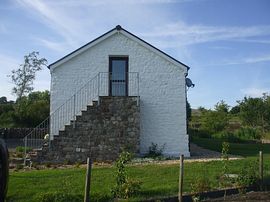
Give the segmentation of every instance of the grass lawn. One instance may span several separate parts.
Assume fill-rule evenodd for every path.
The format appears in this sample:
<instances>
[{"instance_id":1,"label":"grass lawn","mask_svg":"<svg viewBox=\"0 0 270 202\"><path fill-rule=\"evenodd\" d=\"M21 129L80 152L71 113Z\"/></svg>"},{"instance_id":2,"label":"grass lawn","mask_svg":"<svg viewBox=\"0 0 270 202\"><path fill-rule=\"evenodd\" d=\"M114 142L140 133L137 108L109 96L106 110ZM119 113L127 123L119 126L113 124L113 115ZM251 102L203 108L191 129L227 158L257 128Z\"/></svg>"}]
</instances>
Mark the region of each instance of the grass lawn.
<instances>
[{"instance_id":1,"label":"grass lawn","mask_svg":"<svg viewBox=\"0 0 270 202\"><path fill-rule=\"evenodd\" d=\"M72 194L77 194L83 200L85 174L86 170L83 168L71 168L67 169L52 169L10 173L8 196L9 201L15 201L26 202L37 201L36 198L40 194L48 192L64 192ZM142 183L142 188L141 192L128 201L140 201L143 199L176 195L178 191L178 185L179 165L150 164L152 165L146 165L128 166L128 172L132 178L139 179ZM223 163L220 161L207 162L185 163L184 176L184 192L191 192L191 184L204 176L210 179L210 185L212 189L216 189L220 186L218 178L222 172ZM269 145L245 144L230 144L230 153L248 157L241 160L230 161L228 165L230 173L238 173L243 168L245 164L254 163L259 150L263 150L265 154L265 175L270 175L270 150ZM114 184L114 175L115 169L111 167L94 167L92 172L91 193L91 199L94 201L108 201L113 198L110 191ZM222 142L204 139L195 139L194 141L200 145L218 151L220 150Z\"/></svg>"},{"instance_id":2,"label":"grass lawn","mask_svg":"<svg viewBox=\"0 0 270 202\"><path fill-rule=\"evenodd\" d=\"M230 154L239 155L243 156L244 157L257 157L259 153L259 151L263 151L264 155L266 158L270 158L270 144L262 144L240 143L229 143L230 146L229 151ZM202 138L194 137L192 142L193 142L198 145L205 148L216 151L221 152L222 144L223 141L219 139L214 139Z\"/></svg>"}]
</instances>

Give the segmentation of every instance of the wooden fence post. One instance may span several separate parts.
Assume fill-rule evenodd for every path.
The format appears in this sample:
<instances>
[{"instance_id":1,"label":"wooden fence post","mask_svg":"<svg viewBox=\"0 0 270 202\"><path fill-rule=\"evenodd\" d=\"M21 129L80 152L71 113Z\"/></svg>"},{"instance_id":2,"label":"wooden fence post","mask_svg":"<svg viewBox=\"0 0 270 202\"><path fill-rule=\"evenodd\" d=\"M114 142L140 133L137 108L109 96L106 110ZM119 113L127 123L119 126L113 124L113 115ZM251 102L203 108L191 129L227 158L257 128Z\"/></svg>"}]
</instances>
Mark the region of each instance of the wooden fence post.
<instances>
[{"instance_id":1,"label":"wooden fence post","mask_svg":"<svg viewBox=\"0 0 270 202\"><path fill-rule=\"evenodd\" d=\"M179 202L183 202L183 197L182 199L183 195L182 197L183 193L183 177L184 165L183 160L184 162L184 155L181 155L180 158L180 164L179 179L179 191L178 198Z\"/></svg>"},{"instance_id":2,"label":"wooden fence post","mask_svg":"<svg viewBox=\"0 0 270 202\"><path fill-rule=\"evenodd\" d=\"M91 179L91 175L92 163L89 157L87 159L87 167L86 178L85 187L84 202L90 202L90 189Z\"/></svg>"},{"instance_id":3,"label":"wooden fence post","mask_svg":"<svg viewBox=\"0 0 270 202\"><path fill-rule=\"evenodd\" d=\"M259 153L259 170L260 184L260 189L262 192L263 188L263 154L261 150Z\"/></svg>"}]
</instances>

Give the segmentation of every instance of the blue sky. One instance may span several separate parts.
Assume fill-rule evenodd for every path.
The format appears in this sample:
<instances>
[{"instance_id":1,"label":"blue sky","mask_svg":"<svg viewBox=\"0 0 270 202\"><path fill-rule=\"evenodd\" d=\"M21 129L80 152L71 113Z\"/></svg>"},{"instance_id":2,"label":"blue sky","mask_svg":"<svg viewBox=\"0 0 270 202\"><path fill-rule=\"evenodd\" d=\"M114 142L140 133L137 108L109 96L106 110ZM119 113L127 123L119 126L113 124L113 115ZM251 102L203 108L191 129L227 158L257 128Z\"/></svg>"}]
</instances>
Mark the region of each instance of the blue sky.
<instances>
[{"instance_id":1,"label":"blue sky","mask_svg":"<svg viewBox=\"0 0 270 202\"><path fill-rule=\"evenodd\" d=\"M113 1L91 0L16 0L12 1L0 0L0 96L6 96L10 99L15 99L11 92L12 84L6 75L23 62L23 56L33 51L39 51L41 56L46 58L51 63L84 44L113 28L118 24L160 49L191 67L189 74L196 86L188 91L188 99L194 109L200 106L211 108L219 101L223 100L231 106L236 105L236 100L240 100L245 96L260 97L264 91L270 93L270 0L129 0L119 0ZM35 90L44 90L50 88L50 74L48 69L43 69L38 75L34 84Z\"/></svg>"}]
</instances>

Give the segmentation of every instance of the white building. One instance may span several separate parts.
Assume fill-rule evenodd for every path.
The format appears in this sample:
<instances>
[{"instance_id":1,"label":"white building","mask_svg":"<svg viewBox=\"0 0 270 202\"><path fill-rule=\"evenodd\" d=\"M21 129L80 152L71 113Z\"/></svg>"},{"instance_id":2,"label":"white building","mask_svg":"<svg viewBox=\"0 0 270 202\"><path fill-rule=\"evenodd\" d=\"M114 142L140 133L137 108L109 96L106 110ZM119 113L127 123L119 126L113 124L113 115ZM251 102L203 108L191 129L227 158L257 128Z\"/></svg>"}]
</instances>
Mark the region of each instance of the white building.
<instances>
[{"instance_id":1,"label":"white building","mask_svg":"<svg viewBox=\"0 0 270 202\"><path fill-rule=\"evenodd\" d=\"M81 110L85 110L87 105L94 100L98 100L100 96L137 96L140 112L140 133L139 135L140 143L139 147L141 155L147 153L152 143L156 144L161 147L164 145L164 149L163 154L171 156L178 156L183 153L186 156L190 156L188 145L189 141L186 124L186 86L185 79L187 75L189 67L175 59L141 39L119 26L120 25L50 65L49 67L51 74L51 141L55 136L60 135L58 131L73 119L75 114L80 114Z\"/></svg>"}]
</instances>

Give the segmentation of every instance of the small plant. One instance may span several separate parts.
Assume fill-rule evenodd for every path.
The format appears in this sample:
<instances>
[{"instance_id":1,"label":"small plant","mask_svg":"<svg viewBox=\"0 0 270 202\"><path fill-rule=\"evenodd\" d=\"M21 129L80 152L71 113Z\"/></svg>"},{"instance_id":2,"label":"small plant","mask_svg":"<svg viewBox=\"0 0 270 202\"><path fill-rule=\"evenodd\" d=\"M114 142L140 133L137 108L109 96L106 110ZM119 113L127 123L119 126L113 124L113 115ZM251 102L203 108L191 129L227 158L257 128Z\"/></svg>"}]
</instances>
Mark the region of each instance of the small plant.
<instances>
[{"instance_id":1,"label":"small plant","mask_svg":"<svg viewBox=\"0 0 270 202\"><path fill-rule=\"evenodd\" d=\"M24 153L25 151L25 147L21 146L17 146L19 147L16 147L16 152L19 153ZM30 147L26 147L26 152L28 152L32 150Z\"/></svg>"},{"instance_id":2,"label":"small plant","mask_svg":"<svg viewBox=\"0 0 270 202\"><path fill-rule=\"evenodd\" d=\"M121 153L115 164L117 169L116 176L116 184L114 188L112 190L112 194L113 194L115 198L122 198L126 199L128 198L139 191L141 187L141 182L130 178L128 176L126 168L126 164L131 161L131 157L132 157L130 153L125 151Z\"/></svg>"},{"instance_id":3,"label":"small plant","mask_svg":"<svg viewBox=\"0 0 270 202\"><path fill-rule=\"evenodd\" d=\"M222 145L221 155L223 162L222 160L223 164L223 175L227 173L228 169L228 165L229 155L228 156L229 148L229 143L227 142L223 142Z\"/></svg>"},{"instance_id":4,"label":"small plant","mask_svg":"<svg viewBox=\"0 0 270 202\"><path fill-rule=\"evenodd\" d=\"M80 168L81 164L81 162L75 162L77 163L73 166L76 168Z\"/></svg>"},{"instance_id":5,"label":"small plant","mask_svg":"<svg viewBox=\"0 0 270 202\"><path fill-rule=\"evenodd\" d=\"M199 195L197 194L199 193L209 191L211 188L210 184L211 184L209 179L205 173L204 175L196 177L195 178L193 182L192 182L190 186L191 186L191 193L195 195L192 196L192 198L194 202L196 201L200 201L201 199Z\"/></svg>"},{"instance_id":6,"label":"small plant","mask_svg":"<svg viewBox=\"0 0 270 202\"><path fill-rule=\"evenodd\" d=\"M229 154L228 156L229 150L229 143L227 142L223 142L222 145L221 155L222 159L222 176L220 178L220 185L223 187L227 187L231 185L231 183L230 179L228 175L228 166ZM226 196L226 191L225 189L224 196L224 201Z\"/></svg>"},{"instance_id":7,"label":"small plant","mask_svg":"<svg viewBox=\"0 0 270 202\"><path fill-rule=\"evenodd\" d=\"M160 149L158 145L159 144L152 143L150 147L149 146L148 155L147 153L146 157L154 158L158 158L162 156L165 146L165 143Z\"/></svg>"},{"instance_id":8,"label":"small plant","mask_svg":"<svg viewBox=\"0 0 270 202\"><path fill-rule=\"evenodd\" d=\"M238 174L237 182L238 186L245 187L254 185L258 183L259 177L257 170L258 170L258 161L254 162L253 160L253 162L245 163L245 164L240 171L239 176Z\"/></svg>"}]
</instances>

